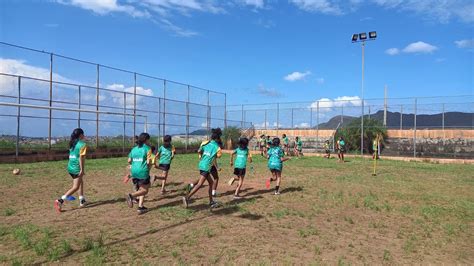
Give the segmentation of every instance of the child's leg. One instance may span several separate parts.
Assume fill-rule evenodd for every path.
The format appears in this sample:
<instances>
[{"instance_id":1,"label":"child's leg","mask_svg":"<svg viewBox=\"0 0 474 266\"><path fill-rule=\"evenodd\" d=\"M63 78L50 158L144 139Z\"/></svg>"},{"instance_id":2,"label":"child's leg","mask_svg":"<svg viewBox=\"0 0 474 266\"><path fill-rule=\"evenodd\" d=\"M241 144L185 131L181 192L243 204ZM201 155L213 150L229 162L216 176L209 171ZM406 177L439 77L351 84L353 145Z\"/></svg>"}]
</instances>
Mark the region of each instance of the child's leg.
<instances>
[{"instance_id":1,"label":"child's leg","mask_svg":"<svg viewBox=\"0 0 474 266\"><path fill-rule=\"evenodd\" d=\"M79 193L79 198L84 198L84 182L83 177L80 177Z\"/></svg>"},{"instance_id":2,"label":"child's leg","mask_svg":"<svg viewBox=\"0 0 474 266\"><path fill-rule=\"evenodd\" d=\"M201 175L196 185L194 185L194 186L187 196L187 199L191 198L201 187L206 179L208 179L205 176ZM210 186L211 187L210 189L212 190L212 187Z\"/></svg>"},{"instance_id":3,"label":"child's leg","mask_svg":"<svg viewBox=\"0 0 474 266\"><path fill-rule=\"evenodd\" d=\"M168 171L163 171L162 174L163 174L162 185L161 192L166 192L165 187L168 175Z\"/></svg>"},{"instance_id":4,"label":"child's leg","mask_svg":"<svg viewBox=\"0 0 474 266\"><path fill-rule=\"evenodd\" d=\"M213 179L212 185L210 182L209 184L212 188L212 192L215 196L216 193L219 180L218 172L217 168L214 167L213 170L211 168L211 174Z\"/></svg>"},{"instance_id":5,"label":"child's leg","mask_svg":"<svg viewBox=\"0 0 474 266\"><path fill-rule=\"evenodd\" d=\"M239 182L235 192L235 196L239 196L240 191L243 184L244 178L244 176L239 176Z\"/></svg>"},{"instance_id":6,"label":"child's leg","mask_svg":"<svg viewBox=\"0 0 474 266\"><path fill-rule=\"evenodd\" d=\"M214 181L212 177L211 176L207 176L206 178L208 182L209 186L209 192L208 190L209 195L209 199L210 203L213 202L213 191L216 191L212 189L214 187L213 184Z\"/></svg>"},{"instance_id":7,"label":"child's leg","mask_svg":"<svg viewBox=\"0 0 474 266\"><path fill-rule=\"evenodd\" d=\"M78 191L81 186L82 181L82 177L78 177L73 179L73 186L64 194L64 198L73 194L77 191Z\"/></svg>"},{"instance_id":8,"label":"child's leg","mask_svg":"<svg viewBox=\"0 0 474 266\"><path fill-rule=\"evenodd\" d=\"M277 172L275 173L276 175L276 181L277 181L275 189L275 193L279 193L279 191L281 180L281 172Z\"/></svg>"},{"instance_id":9,"label":"child's leg","mask_svg":"<svg viewBox=\"0 0 474 266\"><path fill-rule=\"evenodd\" d=\"M151 184L147 184L145 185L141 184L140 186L139 184L139 187L138 191L135 192L130 195L134 198L142 197L140 196L145 196L148 192L150 185ZM140 207L140 202L139 205Z\"/></svg>"}]
</instances>

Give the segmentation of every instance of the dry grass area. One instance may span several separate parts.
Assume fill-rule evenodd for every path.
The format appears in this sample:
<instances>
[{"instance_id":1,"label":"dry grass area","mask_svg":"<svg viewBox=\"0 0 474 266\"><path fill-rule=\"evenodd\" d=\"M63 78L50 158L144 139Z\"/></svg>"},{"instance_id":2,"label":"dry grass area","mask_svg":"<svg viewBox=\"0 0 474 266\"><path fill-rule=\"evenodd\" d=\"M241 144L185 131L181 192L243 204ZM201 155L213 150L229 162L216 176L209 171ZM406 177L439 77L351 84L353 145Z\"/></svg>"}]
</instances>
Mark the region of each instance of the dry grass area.
<instances>
[{"instance_id":1,"label":"dry grass area","mask_svg":"<svg viewBox=\"0 0 474 266\"><path fill-rule=\"evenodd\" d=\"M293 159L285 163L281 195L277 196L264 188L264 178L268 176L265 159L255 156L254 170L249 169L242 200L232 201L233 188L225 183L231 175L227 154L221 161L220 208L210 211L207 205L206 188L199 192L197 198L188 209L184 209L181 202L184 185L198 177L196 155L178 155L174 162L170 174L170 194L160 195L158 187L152 188L145 204L151 211L139 217L135 210L127 207L123 197L132 185L121 183L127 162L125 158L87 160L85 181L86 193L90 206L79 210L77 201L66 204L64 213L58 214L53 210L53 200L71 186L71 180L65 171L66 161L12 165L0 165L0 263L13 265L57 262L71 264L81 263L95 265L103 263L152 264L337 264L412 264L423 263L468 264L473 262L474 188L474 165L442 165L414 162L380 161L378 176L371 176L372 161L364 159L353 159L343 164L317 157ZM11 174L13 167L20 167L23 173L17 177Z\"/></svg>"}]
</instances>

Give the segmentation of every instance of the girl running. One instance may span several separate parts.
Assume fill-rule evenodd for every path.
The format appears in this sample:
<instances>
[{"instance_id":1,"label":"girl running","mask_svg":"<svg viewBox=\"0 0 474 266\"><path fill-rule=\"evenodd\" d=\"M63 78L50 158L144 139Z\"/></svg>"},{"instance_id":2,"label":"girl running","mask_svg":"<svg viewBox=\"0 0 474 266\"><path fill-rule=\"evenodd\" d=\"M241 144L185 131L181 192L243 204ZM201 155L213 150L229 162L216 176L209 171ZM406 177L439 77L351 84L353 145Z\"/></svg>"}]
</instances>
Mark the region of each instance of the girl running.
<instances>
[{"instance_id":1,"label":"girl running","mask_svg":"<svg viewBox=\"0 0 474 266\"><path fill-rule=\"evenodd\" d=\"M344 140L342 136L341 136L339 140L337 142L337 146L339 162L343 162L344 164L344 156L345 150L346 152L345 145L346 145Z\"/></svg>"},{"instance_id":2,"label":"girl running","mask_svg":"<svg viewBox=\"0 0 474 266\"><path fill-rule=\"evenodd\" d=\"M81 207L85 206L86 202L84 195L83 186L83 177L85 173L85 160L87 151L87 147L84 141L84 131L80 128L76 128L72 133L70 138L69 145L69 160L67 168L69 175L73 178L73 183L72 188L59 198L55 200L54 205L55 209L60 213L65 200L75 199L72 195L77 191L79 191L79 206Z\"/></svg>"},{"instance_id":3,"label":"girl running","mask_svg":"<svg viewBox=\"0 0 474 266\"><path fill-rule=\"evenodd\" d=\"M266 156L264 155L266 152L266 138L264 134L263 133L260 137L259 141L259 145L261 156Z\"/></svg>"},{"instance_id":4,"label":"girl running","mask_svg":"<svg viewBox=\"0 0 474 266\"><path fill-rule=\"evenodd\" d=\"M298 157L303 156L302 149L303 144L300 138L297 136L295 139L295 144L294 151L296 156Z\"/></svg>"},{"instance_id":5,"label":"girl running","mask_svg":"<svg viewBox=\"0 0 474 266\"><path fill-rule=\"evenodd\" d=\"M243 184L244 178L246 173L246 169L247 161L252 162L251 152L248 150L248 146L249 140L245 137L239 139L239 144L238 142L239 148L235 149L231 156L230 163L231 167L235 166L234 170L234 174L239 181L239 183L234 194L234 199L239 199L241 198L239 194ZM236 178L232 177L229 181L229 185L232 185ZM234 161L234 155L236 155L235 163Z\"/></svg>"},{"instance_id":6,"label":"girl running","mask_svg":"<svg viewBox=\"0 0 474 266\"><path fill-rule=\"evenodd\" d=\"M203 183L207 180L209 187L209 204L211 208L217 207L219 205L213 199L212 191L214 186L213 181L210 175L211 168L214 163L216 158L220 158L222 154L221 149L218 143L220 139L222 133L219 127L216 129L212 129L211 140L203 142L200 147L198 152L200 157L200 159L198 167L200 172L200 176L198 181L196 185L190 185L189 188L192 188L188 194L182 198L184 206L187 208L188 207L190 198L202 187Z\"/></svg>"},{"instance_id":7,"label":"girl running","mask_svg":"<svg viewBox=\"0 0 474 266\"><path fill-rule=\"evenodd\" d=\"M277 181L274 194L279 195L280 194L279 190L281 182L281 175L283 166L283 162L290 159L284 156L284 152L280 146L280 138L274 138L272 143L272 147L268 151L267 155L268 161L268 166L270 171L273 176L266 181L266 188L269 189L270 187L271 181Z\"/></svg>"},{"instance_id":8,"label":"girl running","mask_svg":"<svg viewBox=\"0 0 474 266\"><path fill-rule=\"evenodd\" d=\"M162 171L162 175L160 176L155 176L156 179L158 179L162 180L161 193L162 194L166 193L167 192L165 188L166 183L170 166L175 154L175 147L171 144L172 138L170 135L166 135L163 139L163 145L159 147L157 154L157 159L159 159L159 164L157 167L155 163L155 168L161 169Z\"/></svg>"},{"instance_id":9,"label":"girl running","mask_svg":"<svg viewBox=\"0 0 474 266\"><path fill-rule=\"evenodd\" d=\"M324 144L324 148L326 155L324 157L328 159L330 159L330 145L329 140L326 140Z\"/></svg>"},{"instance_id":10,"label":"girl running","mask_svg":"<svg viewBox=\"0 0 474 266\"><path fill-rule=\"evenodd\" d=\"M285 135L287 134L283 134L282 136L284 149L285 153L289 155L289 138Z\"/></svg>"},{"instance_id":11,"label":"girl running","mask_svg":"<svg viewBox=\"0 0 474 266\"><path fill-rule=\"evenodd\" d=\"M142 214L147 212L147 208L143 206L144 198L148 192L150 185L150 177L149 173L152 165L152 154L149 142L151 136L147 133L141 133L138 138L137 145L133 148L129 154L128 159L128 163L131 164L131 175L132 181L135 186L138 186L138 190L126 196L127 203L130 208L132 208L135 200L138 198L138 214Z\"/></svg>"}]
</instances>

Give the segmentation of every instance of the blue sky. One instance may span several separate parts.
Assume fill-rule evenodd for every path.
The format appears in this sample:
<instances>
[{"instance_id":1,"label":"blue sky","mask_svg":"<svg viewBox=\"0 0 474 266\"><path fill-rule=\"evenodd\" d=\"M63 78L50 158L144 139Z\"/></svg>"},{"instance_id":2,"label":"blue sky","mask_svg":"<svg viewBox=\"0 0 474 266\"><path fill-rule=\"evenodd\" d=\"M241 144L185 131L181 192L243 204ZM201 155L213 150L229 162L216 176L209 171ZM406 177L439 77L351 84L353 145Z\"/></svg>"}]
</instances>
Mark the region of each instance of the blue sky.
<instances>
[{"instance_id":1,"label":"blue sky","mask_svg":"<svg viewBox=\"0 0 474 266\"><path fill-rule=\"evenodd\" d=\"M6 0L1 3L1 41L27 46L179 81L228 93L230 103L290 101L311 101L323 98L332 99L343 96L360 96L361 56L361 44L351 44L351 33L377 30L378 40L366 44L366 98L383 98L383 87L388 84L390 97L473 94L474 3L470 1L353 0L349 1L314 0L276 1L251 0L239 1L155 0L137 1L91 0L24 1ZM58 73L73 80L94 79L92 70L71 71L71 67L58 68ZM14 53L9 49L2 48L1 58L26 60L26 64L47 67L47 61L34 59Z\"/></svg>"}]
</instances>

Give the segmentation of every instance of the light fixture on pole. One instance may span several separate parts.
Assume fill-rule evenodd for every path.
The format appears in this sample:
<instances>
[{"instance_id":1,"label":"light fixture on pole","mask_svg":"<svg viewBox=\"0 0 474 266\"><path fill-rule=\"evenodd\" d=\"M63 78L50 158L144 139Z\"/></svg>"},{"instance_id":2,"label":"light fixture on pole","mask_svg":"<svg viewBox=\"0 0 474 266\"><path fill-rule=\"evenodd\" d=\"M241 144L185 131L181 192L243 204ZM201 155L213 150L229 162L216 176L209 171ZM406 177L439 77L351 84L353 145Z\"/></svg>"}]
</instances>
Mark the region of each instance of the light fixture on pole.
<instances>
[{"instance_id":1,"label":"light fixture on pole","mask_svg":"<svg viewBox=\"0 0 474 266\"><path fill-rule=\"evenodd\" d=\"M364 72L365 46L365 42L370 40L371 41L375 40L377 38L377 34L376 31L371 31L368 35L364 32L352 35L352 43L356 43L361 42L362 44L362 71L361 92L361 101L362 99L361 106L362 110L361 123L361 156L363 155L364 141Z\"/></svg>"}]
</instances>

